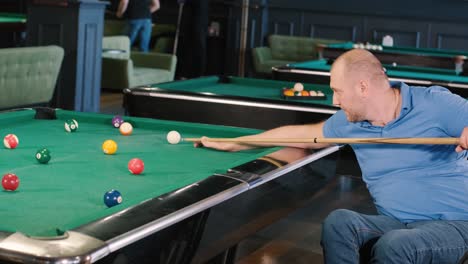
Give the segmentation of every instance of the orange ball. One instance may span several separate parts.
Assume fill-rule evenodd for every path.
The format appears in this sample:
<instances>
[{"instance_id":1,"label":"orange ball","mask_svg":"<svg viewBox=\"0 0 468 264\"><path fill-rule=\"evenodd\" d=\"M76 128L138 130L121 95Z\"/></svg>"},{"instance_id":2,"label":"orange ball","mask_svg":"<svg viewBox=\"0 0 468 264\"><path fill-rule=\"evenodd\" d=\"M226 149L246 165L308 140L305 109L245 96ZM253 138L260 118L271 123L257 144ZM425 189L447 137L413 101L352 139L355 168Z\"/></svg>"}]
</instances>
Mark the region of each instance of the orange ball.
<instances>
[{"instance_id":1,"label":"orange ball","mask_svg":"<svg viewBox=\"0 0 468 264\"><path fill-rule=\"evenodd\" d=\"M286 90L283 92L284 96L294 96L294 91L292 90Z\"/></svg>"},{"instance_id":2,"label":"orange ball","mask_svg":"<svg viewBox=\"0 0 468 264\"><path fill-rule=\"evenodd\" d=\"M121 124L119 128L120 133L125 136L131 135L133 131L133 127L130 123L126 122L125 122Z\"/></svg>"}]
</instances>

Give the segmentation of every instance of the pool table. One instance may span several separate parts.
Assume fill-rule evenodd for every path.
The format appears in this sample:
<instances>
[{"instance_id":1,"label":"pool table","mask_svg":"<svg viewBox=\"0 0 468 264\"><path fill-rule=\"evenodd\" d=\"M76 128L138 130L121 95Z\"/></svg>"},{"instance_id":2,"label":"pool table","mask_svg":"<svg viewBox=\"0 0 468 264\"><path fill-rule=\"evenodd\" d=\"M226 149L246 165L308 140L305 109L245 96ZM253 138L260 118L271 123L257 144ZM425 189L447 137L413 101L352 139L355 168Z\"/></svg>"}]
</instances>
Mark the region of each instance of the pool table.
<instances>
[{"instance_id":1,"label":"pool table","mask_svg":"<svg viewBox=\"0 0 468 264\"><path fill-rule=\"evenodd\" d=\"M2 173L15 173L20 179L19 189L12 191L0 191L0 208L2 215L0 222L0 258L1 262L46 263L87 263L94 262L111 263L125 258L143 263L186 263L196 255L201 259L213 257L239 242L231 236L241 230L246 235L283 216L311 197L335 175L337 146L314 152L288 148L267 148L235 153L229 153L194 147L188 143L173 145L166 143L165 134L170 130L176 130L186 137L210 136L217 137L234 137L258 132L259 130L202 124L187 123L132 117L124 117L135 128L131 136L123 136L111 124L112 115L83 113L47 108L36 108L0 113L0 120L3 134L14 133L20 140L16 149L0 149ZM123 203L109 208L104 205L103 194L112 188L122 192ZM145 162L145 169L142 175L131 175L127 168L127 161L137 156ZM118 144L117 154L105 155L101 149L102 141L113 138ZM45 147L50 150L52 158L46 165L35 161L36 150ZM70 133L65 131L64 124L69 119L78 120L78 131ZM200 254L206 247L211 249Z\"/></svg>"},{"instance_id":2,"label":"pool table","mask_svg":"<svg viewBox=\"0 0 468 264\"><path fill-rule=\"evenodd\" d=\"M324 120L336 112L338 108L332 105L332 91L328 85L321 85L305 84L305 89L310 90L322 91L326 96L322 99L286 99L282 97L282 88L287 87L293 87L294 82L289 82L247 78L220 76L209 76L194 79L156 84L145 87L139 87L124 90L124 107L129 115L134 116L149 117L170 120L184 121L264 129L268 129L283 125L310 123Z\"/></svg>"},{"instance_id":3,"label":"pool table","mask_svg":"<svg viewBox=\"0 0 468 264\"><path fill-rule=\"evenodd\" d=\"M0 39L2 43L0 47L8 47L15 46L24 39L24 33L26 30L26 15L21 13L12 13L0 12Z\"/></svg>"},{"instance_id":4,"label":"pool table","mask_svg":"<svg viewBox=\"0 0 468 264\"><path fill-rule=\"evenodd\" d=\"M434 68L414 66L383 64L390 81L402 81L410 85L423 86L439 85L447 88L453 92L462 96L468 99L468 76L457 75L454 70L438 68ZM274 79L279 80L304 82L313 83L329 84L330 80L330 71L333 60L327 59L321 59L317 60L296 63L292 63L284 66L273 67L272 71Z\"/></svg>"},{"instance_id":5,"label":"pool table","mask_svg":"<svg viewBox=\"0 0 468 264\"><path fill-rule=\"evenodd\" d=\"M468 65L464 64L468 55L468 51L449 50L428 48L421 48L398 46L390 46L376 45L382 48L380 49L369 49L383 64L393 64L411 66L416 66L438 68L457 70L457 74L462 75L468 75L467 69ZM359 44L351 42L346 42L342 43L338 43L325 45L320 45L318 48L319 55L321 58L334 59L343 53L354 48ZM363 48L367 48L365 44Z\"/></svg>"}]
</instances>

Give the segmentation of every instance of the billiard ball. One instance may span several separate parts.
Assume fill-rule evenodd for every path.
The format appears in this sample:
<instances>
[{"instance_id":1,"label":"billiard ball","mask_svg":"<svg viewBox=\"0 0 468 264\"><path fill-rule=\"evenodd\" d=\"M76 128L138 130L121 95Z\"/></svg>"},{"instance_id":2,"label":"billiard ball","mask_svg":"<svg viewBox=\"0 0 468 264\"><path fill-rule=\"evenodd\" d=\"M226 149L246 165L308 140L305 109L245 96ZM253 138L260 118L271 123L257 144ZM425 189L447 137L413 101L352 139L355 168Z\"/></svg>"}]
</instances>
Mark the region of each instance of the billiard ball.
<instances>
[{"instance_id":1,"label":"billiard ball","mask_svg":"<svg viewBox=\"0 0 468 264\"><path fill-rule=\"evenodd\" d=\"M118 147L116 142L112 140L106 140L102 145L102 149L105 154L110 155L114 154L117 150Z\"/></svg>"},{"instance_id":2,"label":"billiard ball","mask_svg":"<svg viewBox=\"0 0 468 264\"><path fill-rule=\"evenodd\" d=\"M78 128L78 123L75 119L71 119L69 120L68 120L64 123L64 127L67 132L75 132Z\"/></svg>"},{"instance_id":3,"label":"billiard ball","mask_svg":"<svg viewBox=\"0 0 468 264\"><path fill-rule=\"evenodd\" d=\"M116 190L112 189L113 190L107 191L104 195L104 203L105 203L107 207L112 207L121 203L122 203L122 199L123 200L120 192Z\"/></svg>"},{"instance_id":4,"label":"billiard ball","mask_svg":"<svg viewBox=\"0 0 468 264\"><path fill-rule=\"evenodd\" d=\"M19 140L17 136L13 134L9 134L4 137L4 146L9 149L13 149L17 147L19 143Z\"/></svg>"},{"instance_id":5,"label":"billiard ball","mask_svg":"<svg viewBox=\"0 0 468 264\"><path fill-rule=\"evenodd\" d=\"M134 158L129 161L128 166L129 171L133 174L135 174L137 175L142 173L144 169L144 163L141 159L137 158Z\"/></svg>"},{"instance_id":6,"label":"billiard ball","mask_svg":"<svg viewBox=\"0 0 468 264\"><path fill-rule=\"evenodd\" d=\"M9 191L13 191L17 189L19 185L19 180L17 176L15 174L11 173L8 173L4 175L2 179L2 185L5 190Z\"/></svg>"},{"instance_id":7,"label":"billiard ball","mask_svg":"<svg viewBox=\"0 0 468 264\"><path fill-rule=\"evenodd\" d=\"M121 134L126 136L131 135L133 130L133 127L130 123L126 122L125 122L120 125L119 130Z\"/></svg>"},{"instance_id":8,"label":"billiard ball","mask_svg":"<svg viewBox=\"0 0 468 264\"><path fill-rule=\"evenodd\" d=\"M42 148L37 151L35 156L37 161L40 163L45 164L49 162L51 158L50 151L48 149L44 148Z\"/></svg>"},{"instance_id":9,"label":"billiard ball","mask_svg":"<svg viewBox=\"0 0 468 264\"><path fill-rule=\"evenodd\" d=\"M167 134L166 138L168 142L168 143L173 144L178 144L181 140L181 136L179 132L175 131L171 131Z\"/></svg>"},{"instance_id":10,"label":"billiard ball","mask_svg":"<svg viewBox=\"0 0 468 264\"><path fill-rule=\"evenodd\" d=\"M293 90L297 92L301 92L304 88L303 84L301 83L295 83L293 89Z\"/></svg>"},{"instance_id":11,"label":"billiard ball","mask_svg":"<svg viewBox=\"0 0 468 264\"><path fill-rule=\"evenodd\" d=\"M124 121L122 117L118 115L117 115L113 117L112 120L112 124L115 128L119 128Z\"/></svg>"}]
</instances>

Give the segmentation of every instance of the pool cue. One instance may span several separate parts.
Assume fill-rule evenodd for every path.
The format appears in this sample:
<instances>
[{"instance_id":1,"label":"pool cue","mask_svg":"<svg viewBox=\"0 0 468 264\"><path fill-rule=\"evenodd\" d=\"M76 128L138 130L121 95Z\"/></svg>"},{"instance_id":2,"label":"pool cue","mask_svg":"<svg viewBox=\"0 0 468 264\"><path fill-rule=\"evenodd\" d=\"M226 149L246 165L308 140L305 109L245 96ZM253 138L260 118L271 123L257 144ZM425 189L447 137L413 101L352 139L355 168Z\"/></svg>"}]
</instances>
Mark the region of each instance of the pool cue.
<instances>
[{"instance_id":1,"label":"pool cue","mask_svg":"<svg viewBox=\"0 0 468 264\"><path fill-rule=\"evenodd\" d=\"M176 31L174 39L172 55L176 55L178 46L178 42L179 38L180 30L182 16L184 5L185 0L179 0L178 3L179 3L179 7L177 20Z\"/></svg>"},{"instance_id":2,"label":"pool cue","mask_svg":"<svg viewBox=\"0 0 468 264\"><path fill-rule=\"evenodd\" d=\"M451 145L459 145L459 138L453 138L449 137L447 138L207 138L208 141L217 142L247 143L323 143L346 144L406 144ZM202 138L184 138L183 141L192 142L200 142Z\"/></svg>"},{"instance_id":3,"label":"pool cue","mask_svg":"<svg viewBox=\"0 0 468 264\"><path fill-rule=\"evenodd\" d=\"M243 77L244 77L245 73L245 56L247 45L248 24L249 6L249 0L242 0L241 19L240 37L239 50L238 71L238 76Z\"/></svg>"}]
</instances>

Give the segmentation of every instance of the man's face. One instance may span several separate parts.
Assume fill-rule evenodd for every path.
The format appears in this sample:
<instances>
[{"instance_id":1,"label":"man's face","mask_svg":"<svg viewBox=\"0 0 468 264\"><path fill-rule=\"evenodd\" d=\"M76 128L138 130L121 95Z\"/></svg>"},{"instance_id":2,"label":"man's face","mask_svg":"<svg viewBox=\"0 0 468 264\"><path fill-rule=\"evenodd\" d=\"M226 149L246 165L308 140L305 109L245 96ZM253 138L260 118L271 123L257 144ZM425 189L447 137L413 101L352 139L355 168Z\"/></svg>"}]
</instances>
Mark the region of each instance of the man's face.
<instances>
[{"instance_id":1,"label":"man's face","mask_svg":"<svg viewBox=\"0 0 468 264\"><path fill-rule=\"evenodd\" d=\"M365 111L363 99L360 93L362 82L353 76L346 76L345 72L339 67L334 67L331 73L330 85L333 91L333 104L341 108L345 112L348 122L356 122L365 120Z\"/></svg>"}]
</instances>

